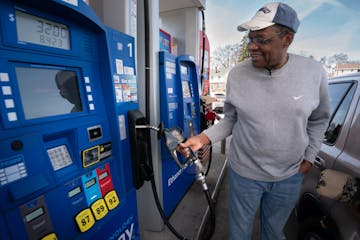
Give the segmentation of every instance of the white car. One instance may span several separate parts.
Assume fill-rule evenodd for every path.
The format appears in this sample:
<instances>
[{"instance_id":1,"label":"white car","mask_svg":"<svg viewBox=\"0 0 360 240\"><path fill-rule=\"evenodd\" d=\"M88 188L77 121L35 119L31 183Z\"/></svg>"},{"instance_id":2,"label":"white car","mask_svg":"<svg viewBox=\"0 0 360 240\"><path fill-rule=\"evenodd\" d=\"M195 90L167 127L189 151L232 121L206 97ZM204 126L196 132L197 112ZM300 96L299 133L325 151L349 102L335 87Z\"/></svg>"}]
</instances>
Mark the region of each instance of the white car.
<instances>
[{"instance_id":1,"label":"white car","mask_svg":"<svg viewBox=\"0 0 360 240\"><path fill-rule=\"evenodd\" d=\"M225 102L226 97L225 93L215 93L211 96L213 97L217 100L216 101L212 103L212 109L217 113L223 113L224 102Z\"/></svg>"}]
</instances>

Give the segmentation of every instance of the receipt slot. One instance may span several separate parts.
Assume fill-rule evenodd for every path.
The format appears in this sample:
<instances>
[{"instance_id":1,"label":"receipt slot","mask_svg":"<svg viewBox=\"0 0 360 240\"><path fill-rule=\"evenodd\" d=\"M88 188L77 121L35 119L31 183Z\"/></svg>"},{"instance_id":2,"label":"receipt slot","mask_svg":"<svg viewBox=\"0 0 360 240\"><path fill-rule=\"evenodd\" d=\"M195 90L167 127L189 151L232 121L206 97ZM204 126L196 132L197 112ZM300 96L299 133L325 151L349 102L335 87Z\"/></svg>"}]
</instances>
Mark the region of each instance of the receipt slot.
<instances>
[{"instance_id":1,"label":"receipt slot","mask_svg":"<svg viewBox=\"0 0 360 240\"><path fill-rule=\"evenodd\" d=\"M199 133L200 116L199 81L196 65L192 57L186 55L182 56L175 56L165 52L160 52L159 56L160 94L160 100L161 104L160 109L161 115L161 120L166 128L181 127L186 138ZM195 169L193 165L189 165L182 169L176 164L163 143L161 147L162 160L163 198L164 209L166 216L170 215L189 188L195 179ZM187 160L179 154L178 158L182 164Z\"/></svg>"},{"instance_id":2,"label":"receipt slot","mask_svg":"<svg viewBox=\"0 0 360 240\"><path fill-rule=\"evenodd\" d=\"M134 39L104 26L88 6L81 0L62 1L58 0L48 1L18 1L2 0L0 4L0 213L0 239L33 239L37 240L70 239L139 239L137 218L136 191L132 184L131 159L129 155L126 112L130 109L137 108L137 95L134 50Z\"/></svg>"}]
</instances>

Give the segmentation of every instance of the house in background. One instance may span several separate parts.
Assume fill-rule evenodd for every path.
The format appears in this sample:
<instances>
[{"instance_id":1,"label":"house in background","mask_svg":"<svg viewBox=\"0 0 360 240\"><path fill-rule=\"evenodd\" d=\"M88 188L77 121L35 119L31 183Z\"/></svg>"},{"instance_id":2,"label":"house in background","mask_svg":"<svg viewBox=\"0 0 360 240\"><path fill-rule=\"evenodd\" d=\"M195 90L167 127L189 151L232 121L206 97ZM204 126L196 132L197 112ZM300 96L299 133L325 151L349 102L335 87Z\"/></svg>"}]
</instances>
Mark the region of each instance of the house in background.
<instances>
[{"instance_id":1,"label":"house in background","mask_svg":"<svg viewBox=\"0 0 360 240\"><path fill-rule=\"evenodd\" d=\"M360 63L337 63L332 69L331 74L330 72L331 77L335 77L349 74L357 72L360 72Z\"/></svg>"},{"instance_id":2,"label":"house in background","mask_svg":"<svg viewBox=\"0 0 360 240\"><path fill-rule=\"evenodd\" d=\"M225 95L226 89L226 84L227 78L229 71L229 69L224 69L220 70L216 69L212 69L211 72L210 77L210 95L214 95L216 93L224 93Z\"/></svg>"}]
</instances>

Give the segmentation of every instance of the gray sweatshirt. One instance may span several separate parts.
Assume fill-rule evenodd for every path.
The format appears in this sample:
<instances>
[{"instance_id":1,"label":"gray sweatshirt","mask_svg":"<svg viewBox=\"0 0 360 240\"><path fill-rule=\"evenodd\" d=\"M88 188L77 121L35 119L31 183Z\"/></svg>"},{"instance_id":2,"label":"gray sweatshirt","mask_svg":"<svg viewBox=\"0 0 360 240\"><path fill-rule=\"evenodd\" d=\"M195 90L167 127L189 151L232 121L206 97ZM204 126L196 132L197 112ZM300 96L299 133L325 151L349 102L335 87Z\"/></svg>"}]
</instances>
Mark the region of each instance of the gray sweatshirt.
<instances>
[{"instance_id":1,"label":"gray sweatshirt","mask_svg":"<svg viewBox=\"0 0 360 240\"><path fill-rule=\"evenodd\" d=\"M327 76L321 64L311 59L289 53L289 60L282 68L270 71L266 69L254 67L249 59L234 67L229 73L227 83L227 94L224 109L225 116L219 123L204 131L213 144L232 134L228 157L230 165L235 172L244 177L262 181L276 181L284 179L293 175L299 171L299 166L303 159L314 162L316 155L320 148L329 119L329 107L327 87Z\"/></svg>"}]
</instances>

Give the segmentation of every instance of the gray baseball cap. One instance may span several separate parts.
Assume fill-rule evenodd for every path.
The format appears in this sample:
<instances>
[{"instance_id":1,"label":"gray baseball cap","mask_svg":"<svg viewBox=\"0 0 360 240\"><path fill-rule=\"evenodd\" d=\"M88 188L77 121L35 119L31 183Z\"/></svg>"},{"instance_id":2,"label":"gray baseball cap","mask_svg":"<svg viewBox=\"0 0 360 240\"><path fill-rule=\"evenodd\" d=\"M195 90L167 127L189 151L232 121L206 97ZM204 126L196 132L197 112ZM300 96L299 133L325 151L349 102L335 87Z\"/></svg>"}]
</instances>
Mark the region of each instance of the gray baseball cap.
<instances>
[{"instance_id":1,"label":"gray baseball cap","mask_svg":"<svg viewBox=\"0 0 360 240\"><path fill-rule=\"evenodd\" d=\"M279 24L287 27L291 29L296 32L298 28L300 23L295 10L286 4L278 2L272 2L267 4L260 8L252 19L238 26L237 29L240 31L246 31L248 30L253 31L260 30L266 28L275 24Z\"/></svg>"}]
</instances>

